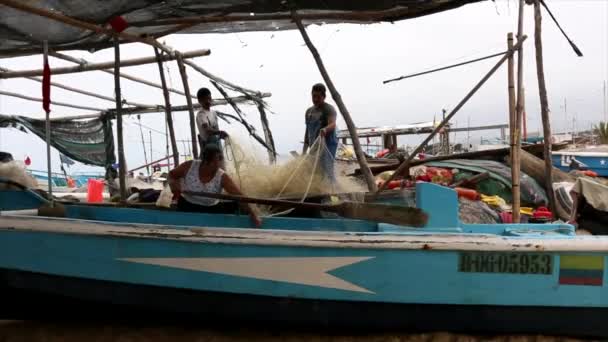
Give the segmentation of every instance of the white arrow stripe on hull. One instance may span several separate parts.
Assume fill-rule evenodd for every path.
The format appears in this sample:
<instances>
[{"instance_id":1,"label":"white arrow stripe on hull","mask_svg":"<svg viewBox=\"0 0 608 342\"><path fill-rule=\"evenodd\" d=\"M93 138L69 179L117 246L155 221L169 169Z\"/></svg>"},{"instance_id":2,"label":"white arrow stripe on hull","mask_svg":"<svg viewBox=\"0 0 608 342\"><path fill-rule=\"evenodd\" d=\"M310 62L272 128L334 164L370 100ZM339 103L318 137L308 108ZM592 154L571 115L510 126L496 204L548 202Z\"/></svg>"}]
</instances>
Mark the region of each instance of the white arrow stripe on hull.
<instances>
[{"instance_id":1,"label":"white arrow stripe on hull","mask_svg":"<svg viewBox=\"0 0 608 342\"><path fill-rule=\"evenodd\" d=\"M249 258L123 258L118 260L151 265L162 266L227 275L298 284L373 294L373 292L327 273L335 269L354 264L374 257L251 257Z\"/></svg>"}]
</instances>

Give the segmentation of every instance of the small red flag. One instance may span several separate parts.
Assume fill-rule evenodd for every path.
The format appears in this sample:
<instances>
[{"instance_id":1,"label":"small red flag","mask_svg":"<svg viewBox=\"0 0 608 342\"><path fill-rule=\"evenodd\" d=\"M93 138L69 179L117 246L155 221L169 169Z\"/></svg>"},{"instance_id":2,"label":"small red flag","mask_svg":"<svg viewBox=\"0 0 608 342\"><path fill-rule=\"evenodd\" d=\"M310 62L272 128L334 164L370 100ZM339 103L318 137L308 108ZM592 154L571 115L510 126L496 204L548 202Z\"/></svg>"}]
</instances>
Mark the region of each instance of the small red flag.
<instances>
[{"instance_id":1,"label":"small red flag","mask_svg":"<svg viewBox=\"0 0 608 342\"><path fill-rule=\"evenodd\" d=\"M50 68L48 64L49 63L45 61L44 65L43 76L42 86L43 104L43 109L47 112L45 113L50 113L50 79L51 73Z\"/></svg>"},{"instance_id":2,"label":"small red flag","mask_svg":"<svg viewBox=\"0 0 608 342\"><path fill-rule=\"evenodd\" d=\"M110 19L109 23L113 30L119 33L123 32L128 26L127 22L124 18L120 16L117 16Z\"/></svg>"}]
</instances>

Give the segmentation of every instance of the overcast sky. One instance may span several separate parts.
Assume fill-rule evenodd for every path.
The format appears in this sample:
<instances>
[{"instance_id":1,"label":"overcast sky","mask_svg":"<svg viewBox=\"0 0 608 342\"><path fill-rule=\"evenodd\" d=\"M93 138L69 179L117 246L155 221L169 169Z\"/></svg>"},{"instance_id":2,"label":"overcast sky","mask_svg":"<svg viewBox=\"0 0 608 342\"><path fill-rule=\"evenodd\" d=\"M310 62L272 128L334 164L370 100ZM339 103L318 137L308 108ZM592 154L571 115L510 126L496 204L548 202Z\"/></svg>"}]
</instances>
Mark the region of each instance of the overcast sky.
<instances>
[{"instance_id":1,"label":"overcast sky","mask_svg":"<svg viewBox=\"0 0 608 342\"><path fill-rule=\"evenodd\" d=\"M517 0L496 0L467 5L455 10L392 24L310 26L309 33L356 124L361 127L406 124L440 118L441 109L452 109L498 60L494 59L467 66L384 85L383 80L487 55L505 50L507 33L517 31ZM212 55L194 59L198 64L213 73L244 87L272 93L268 101L271 108L270 123L279 152L286 154L291 150L300 150L304 126L303 112L310 104L310 86L323 80L298 31L207 35L173 35L162 39L169 45L181 51L209 48ZM546 80L554 132L572 130L574 118L578 130L586 129L603 118L603 85L608 76L608 0L551 0L547 3L568 34L585 54L583 58L577 57L547 14L543 13L543 36ZM479 125L508 123L506 64L457 114L453 122L456 126ZM537 131L541 126L534 49L533 6L526 6L525 32L530 37L525 44L525 84L529 132ZM44 143L34 135L3 129L0 133L0 150L11 152L17 160L30 156L33 162L32 168L44 170L46 163ZM113 76L100 72L53 76L52 80L113 97ZM134 116L125 119L127 166L131 168L144 163L140 132ZM162 91L123 79L122 84L123 97L131 101L153 104L163 104ZM44 117L41 104L0 96L0 113ZM113 103L52 88L52 100L102 108L113 107ZM0 89L41 97L41 84L28 80L0 80ZM42 56L31 57L0 60L0 66L12 69L42 68ZM153 81L159 81L158 66L152 65L126 68L122 71ZM154 55L150 46L130 44L122 47L122 59ZM189 139L188 113L174 113L178 140ZM229 125L219 122L223 129L240 139L257 152L261 152L238 124ZM113 60L113 50L69 53L96 62ZM193 93L202 86L210 87L215 98L220 96L205 78L188 68L190 83ZM143 114L141 123L158 131L165 131L163 114ZM153 160L165 155L165 136L153 130ZM176 63L171 61L168 65L169 84L175 88L183 88ZM52 105L53 116L86 114L90 112ZM252 106L243 108L262 136L257 110ZM497 136L498 132L485 131L471 135L471 143L478 143L481 137ZM171 94L172 105L185 104L185 97ZM72 64L51 58L51 68ZM401 144L421 142L422 137L400 140ZM53 154L54 169L59 170L56 150ZM149 151L149 129L144 128L146 143ZM466 132L455 137L460 141L466 140ZM78 164L73 170L84 170L88 168ZM180 142L180 153L188 152ZM343 121L338 119L339 128L345 128ZM232 108L224 107L221 111L232 112ZM567 112L563 111L567 100Z\"/></svg>"}]
</instances>

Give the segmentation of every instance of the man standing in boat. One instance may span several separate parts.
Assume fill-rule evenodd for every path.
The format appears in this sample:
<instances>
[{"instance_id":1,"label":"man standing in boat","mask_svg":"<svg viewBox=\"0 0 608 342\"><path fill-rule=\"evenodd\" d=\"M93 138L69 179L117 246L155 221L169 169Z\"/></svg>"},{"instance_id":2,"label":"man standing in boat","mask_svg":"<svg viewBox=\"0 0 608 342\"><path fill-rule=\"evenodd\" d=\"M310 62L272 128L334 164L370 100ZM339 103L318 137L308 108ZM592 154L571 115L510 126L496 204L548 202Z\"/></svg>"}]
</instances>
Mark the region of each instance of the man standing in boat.
<instances>
[{"instance_id":1,"label":"man standing in boat","mask_svg":"<svg viewBox=\"0 0 608 342\"><path fill-rule=\"evenodd\" d=\"M196 121L199 133L199 142L201 153L205 150L205 145L212 144L218 146L222 150L221 140L228 136L226 132L219 129L217 113L213 110L211 108L212 99L210 89L202 87L198 90L197 97L199 102L202 107L197 114Z\"/></svg>"},{"instance_id":2,"label":"man standing in boat","mask_svg":"<svg viewBox=\"0 0 608 342\"><path fill-rule=\"evenodd\" d=\"M306 128L304 140L303 154L305 154L310 146L311 154L316 156L317 148L321 148L320 157L319 162L324 173L331 183L335 184L334 164L334 160L338 144L336 132L336 123L337 113L333 106L325 102L326 96L326 86L318 82L318 84L313 85L311 94L312 98L313 106L307 109L305 113L305 120ZM316 144L317 138L321 140Z\"/></svg>"}]
</instances>

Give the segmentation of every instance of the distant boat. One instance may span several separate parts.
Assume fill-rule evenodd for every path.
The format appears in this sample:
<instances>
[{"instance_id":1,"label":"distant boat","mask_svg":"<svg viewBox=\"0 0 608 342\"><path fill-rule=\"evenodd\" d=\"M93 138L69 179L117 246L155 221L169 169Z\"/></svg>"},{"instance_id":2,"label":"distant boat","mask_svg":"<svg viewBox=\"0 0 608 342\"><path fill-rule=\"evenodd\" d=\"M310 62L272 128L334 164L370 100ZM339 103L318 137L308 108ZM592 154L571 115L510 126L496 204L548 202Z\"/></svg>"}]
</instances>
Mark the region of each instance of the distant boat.
<instances>
[{"instance_id":1,"label":"distant boat","mask_svg":"<svg viewBox=\"0 0 608 342\"><path fill-rule=\"evenodd\" d=\"M571 150L565 150L552 153L552 161L554 166L566 172L576 169L585 170L590 170L595 172L602 177L608 177L608 145L600 145L598 146L592 146Z\"/></svg>"}]
</instances>

